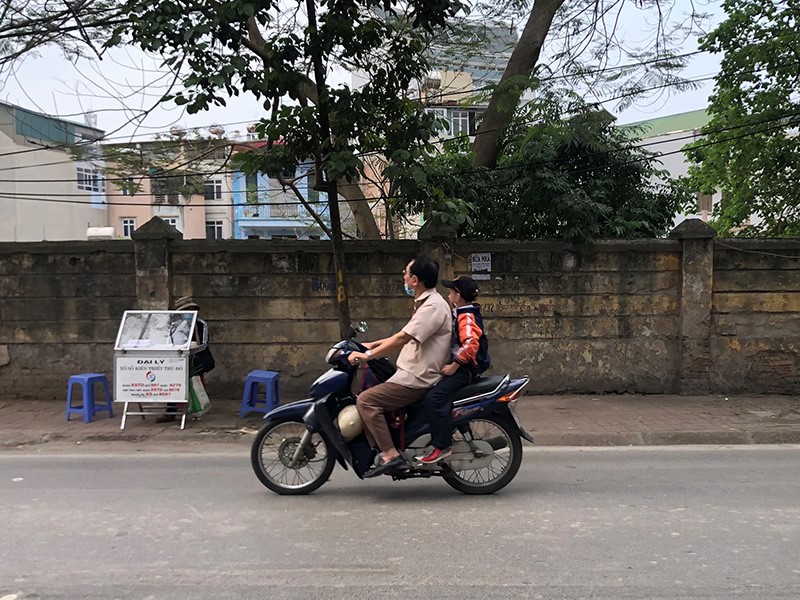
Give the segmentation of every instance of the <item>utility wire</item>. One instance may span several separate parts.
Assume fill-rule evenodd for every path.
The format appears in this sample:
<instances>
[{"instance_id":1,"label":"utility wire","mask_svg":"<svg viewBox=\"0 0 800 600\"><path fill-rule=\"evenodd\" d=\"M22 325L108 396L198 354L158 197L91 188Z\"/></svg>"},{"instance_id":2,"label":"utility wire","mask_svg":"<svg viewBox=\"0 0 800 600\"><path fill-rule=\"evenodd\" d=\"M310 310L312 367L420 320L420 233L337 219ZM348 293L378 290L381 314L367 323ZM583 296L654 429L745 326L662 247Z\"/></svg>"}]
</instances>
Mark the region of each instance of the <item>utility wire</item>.
<instances>
[{"instance_id":1,"label":"utility wire","mask_svg":"<svg viewBox=\"0 0 800 600\"><path fill-rule=\"evenodd\" d=\"M176 172L181 167L203 160L202 155L188 160L184 163L163 169L158 175L147 176L143 175L127 176L115 178L104 178L108 181L127 181L131 179L141 179L148 177L153 180L174 177L210 176L235 173L239 171L217 169L213 171L192 173L180 172L170 175L169 172ZM616 97L596 102L601 103L618 99L628 95L676 85L683 85L687 81L678 81L642 90L638 90ZM661 143L668 143L686 138L673 138L672 139L640 144L611 151L611 153L624 151L633 148L651 146ZM704 134L719 132L742 127L749 127L760 123L773 121L777 119L769 119L767 121L757 122L725 128L714 131L708 131ZM210 154L222 147L246 144L239 142L226 142L217 146L213 146L206 150L205 154ZM30 168L36 166L46 166L48 163L37 165L27 165L20 167L1 168L0 171L13 170L20 168ZM494 170L520 168L520 165L505 165L492 168ZM454 175L487 172L487 170L477 170L477 169L454 173ZM23 180L13 179L11 180L0 180L5 182L22 181L34 182L39 180ZM550 161L546 161L536 164L544 164L548 162L563 162L565 159L554 159ZM459 138L457 136L452 138L441 138L438 142L444 142ZM693 81L703 81L714 77L704 77ZM795 115L781 115L778 119L788 118ZM49 180L53 181L70 182L77 180L69 179L67 180ZM57 164L73 162L69 160L48 164ZM67 194L73 196L84 197L85 194ZM45 196L48 194L36 194L30 193L29 195ZM127 196L127 194L115 194L111 196ZM686 137L696 137L692 134ZM343 184L347 185L359 185L357 184ZM225 162L230 159L230 154ZM481 133L488 133L488 130ZM534 165L525 165L529 167Z\"/></svg>"},{"instance_id":2,"label":"utility wire","mask_svg":"<svg viewBox=\"0 0 800 600\"><path fill-rule=\"evenodd\" d=\"M657 58L647 61L568 74L554 75L536 79L540 82L546 82L564 79L580 78L586 75L602 73L610 71L625 70L639 67L682 59L707 52L702 50L695 51L673 56ZM44 145L39 148L32 148L4 153L0 153L0 157L50 150L76 149L91 146L101 141L107 141L117 139L127 139L131 141L133 137L171 134L171 129L166 131L154 132L122 136L103 136L78 142L49 145ZM466 94L476 95L492 90L494 86L486 86L473 91L459 90L435 95L439 98L447 96L462 96ZM188 131L197 131L215 126L224 127L239 125L252 124L253 120L222 123L212 123L205 126L189 127L184 129ZM190 143L195 140L162 140L164 144L171 143L178 145L185 143ZM245 141L230 141L220 146L252 143L257 140L249 140ZM636 94L660 88L656 87L635 91ZM678 85L691 82L693 80L686 80L682 82L676 82L668 85ZM76 123L70 123L74 126L92 128ZM154 140L147 140L139 143L148 143ZM59 119L62 117L52 116L51 118ZM29 109L20 107L23 111Z\"/></svg>"},{"instance_id":3,"label":"utility wire","mask_svg":"<svg viewBox=\"0 0 800 600\"><path fill-rule=\"evenodd\" d=\"M683 148L673 151L661 153L614 163L608 163L564 172L564 175L580 175L598 170L615 168L646 161L651 161L668 156L683 153ZM711 146L785 128L785 124L780 124L774 127L770 127L719 140L714 140L704 143L698 143L695 147L699 148ZM97 206L99 202L95 201L66 200L47 198L23 198L6 195L0 195L3 199L36 201ZM209 205L219 207L250 206L256 206L268 204L270 206L295 206L303 203L296 201L294 202L283 202L252 204L247 202L237 203L214 203ZM555 162L559 160L552 160L529 164L497 167L493 169L478 170L474 173L484 173L511 168L520 168L529 169L533 166ZM123 203L113 202L97 207L102 208L109 206L187 206L189 204L175 205L156 203ZM800 115L785 115L760 122L764 124L784 119L788 116L800 116ZM518 183L512 180L507 183L493 186L493 189L499 189L511 186ZM727 131L744 127L752 127L753 123L720 129L719 131ZM340 199L338 203L347 203L347 199ZM404 198L405 196L400 195L393 198Z\"/></svg>"},{"instance_id":4,"label":"utility wire","mask_svg":"<svg viewBox=\"0 0 800 600\"><path fill-rule=\"evenodd\" d=\"M609 99L596 101L590 104L601 104L605 102L616 100L634 95L637 95L643 91L650 91L694 82L707 80L710 77L703 77L702 79L673 82L641 90L637 90L620 95ZM28 168L35 168L43 166L51 166L76 162L70 159L52 162L8 167L0 168L0 172L12 170L18 170ZM244 146L255 143L255 141L243 141L239 142L233 141L225 141L225 142L207 149L209 153L219 149L237 146ZM435 143L443 143L456 140L463 136L461 134L453 136L441 138L437 139ZM45 147L16 151L19 153L55 149L55 147ZM497 131L503 128L493 128L491 129L481 130L477 131L475 135L483 135ZM353 156L362 157L380 153L377 151L370 151L368 152L356 152ZM113 162L113 157L107 157L103 156L95 159L104 161ZM181 177L188 174L184 173L180 173L172 176L177 177ZM178 144L182 142L164 141L164 143ZM176 171L175 167L171 167L163 171ZM196 162L200 159L196 158L185 163ZM0 158L14 153L0 154ZM129 177L119 177L118 180L125 180ZM530 120L525 123L532 124L536 120ZM190 145L193 141L184 141L185 144ZM225 173L231 174L236 171L226 171ZM133 151L134 148L127 147L126 149ZM163 177L170 177L170 175L160 175ZM84 162L91 162L90 158Z\"/></svg>"}]
</instances>

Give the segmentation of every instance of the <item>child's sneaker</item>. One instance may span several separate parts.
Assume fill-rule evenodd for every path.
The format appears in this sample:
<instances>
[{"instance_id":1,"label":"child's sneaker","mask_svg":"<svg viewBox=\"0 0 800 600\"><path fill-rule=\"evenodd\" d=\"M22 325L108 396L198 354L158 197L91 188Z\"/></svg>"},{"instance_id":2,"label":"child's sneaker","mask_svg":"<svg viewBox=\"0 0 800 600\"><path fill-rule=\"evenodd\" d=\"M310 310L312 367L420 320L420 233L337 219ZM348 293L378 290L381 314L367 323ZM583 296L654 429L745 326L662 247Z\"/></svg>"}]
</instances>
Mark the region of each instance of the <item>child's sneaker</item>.
<instances>
[{"instance_id":1,"label":"child's sneaker","mask_svg":"<svg viewBox=\"0 0 800 600\"><path fill-rule=\"evenodd\" d=\"M415 457L419 462L426 465L434 464L438 462L451 456L452 453L450 448L443 449L435 448L427 455Z\"/></svg>"}]
</instances>

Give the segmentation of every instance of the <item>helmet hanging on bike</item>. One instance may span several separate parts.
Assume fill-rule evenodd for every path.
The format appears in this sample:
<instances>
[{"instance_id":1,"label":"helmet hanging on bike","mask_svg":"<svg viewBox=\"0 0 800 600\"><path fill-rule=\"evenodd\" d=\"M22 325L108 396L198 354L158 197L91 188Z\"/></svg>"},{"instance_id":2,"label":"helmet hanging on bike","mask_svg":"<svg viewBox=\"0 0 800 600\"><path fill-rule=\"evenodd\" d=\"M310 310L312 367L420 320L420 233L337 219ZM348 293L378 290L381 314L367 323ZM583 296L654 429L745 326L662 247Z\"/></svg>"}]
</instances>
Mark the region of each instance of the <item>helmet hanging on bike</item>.
<instances>
[{"instance_id":1,"label":"helmet hanging on bike","mask_svg":"<svg viewBox=\"0 0 800 600\"><path fill-rule=\"evenodd\" d=\"M344 440L349 441L360 435L363 430L363 422L355 405L349 405L342 409L337 417L337 424Z\"/></svg>"}]
</instances>

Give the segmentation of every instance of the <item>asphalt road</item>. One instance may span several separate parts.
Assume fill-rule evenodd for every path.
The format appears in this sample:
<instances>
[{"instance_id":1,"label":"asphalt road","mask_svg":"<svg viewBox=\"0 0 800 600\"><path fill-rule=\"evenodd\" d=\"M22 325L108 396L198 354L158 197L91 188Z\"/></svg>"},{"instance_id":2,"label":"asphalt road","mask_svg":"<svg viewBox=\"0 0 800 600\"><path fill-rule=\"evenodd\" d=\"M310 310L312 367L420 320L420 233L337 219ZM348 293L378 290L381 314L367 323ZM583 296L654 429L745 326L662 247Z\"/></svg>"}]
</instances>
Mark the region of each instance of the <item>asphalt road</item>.
<instances>
[{"instance_id":1,"label":"asphalt road","mask_svg":"<svg viewBox=\"0 0 800 600\"><path fill-rule=\"evenodd\" d=\"M241 448L225 454L0 454L0 600L84 600L403 599L591 598L596 599L800 599L800 446L682 447L527 449L519 476L506 490L489 497L463 497L440 480L363 482L337 468L330 482L309 497L278 497L259 485Z\"/></svg>"}]
</instances>

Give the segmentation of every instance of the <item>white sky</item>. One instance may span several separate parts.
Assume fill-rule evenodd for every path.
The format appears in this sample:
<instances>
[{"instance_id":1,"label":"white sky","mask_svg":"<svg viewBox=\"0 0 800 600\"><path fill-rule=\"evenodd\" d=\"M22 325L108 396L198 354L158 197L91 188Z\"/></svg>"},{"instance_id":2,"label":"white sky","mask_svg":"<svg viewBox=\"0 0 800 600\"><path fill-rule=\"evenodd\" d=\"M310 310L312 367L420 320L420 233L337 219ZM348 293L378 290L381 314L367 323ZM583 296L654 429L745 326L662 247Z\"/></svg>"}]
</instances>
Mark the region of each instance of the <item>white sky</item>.
<instances>
[{"instance_id":1,"label":"white sky","mask_svg":"<svg viewBox=\"0 0 800 600\"><path fill-rule=\"evenodd\" d=\"M126 123L140 110L152 107L166 90L157 62L135 48L115 49L102 60L82 60L74 66L55 49L49 48L36 55L31 55L17 65L14 73L0 86L0 100L44 113L83 123L84 112L93 111L97 114L97 127L107 132L109 141L126 141L133 136L139 140L151 138L157 133L166 134L171 126L177 124L183 127L205 129L214 123L224 126L229 136L236 130L244 134L248 124L258 120L263 113L262 107L250 95L231 98L226 107L216 107L201 114L189 115L171 103L158 105L146 118L133 124ZM672 92L654 100L644 100L621 113L613 111L613 104L605 104L606 108L616 113L621 124L704 108L714 81L707 81L697 90L680 93ZM719 57L704 54L695 56L683 76L694 79L713 75L718 71ZM722 18L718 0L710 0L713 4L705 8L714 14L713 26ZM337 72L333 82L343 82L350 79L344 72ZM697 48L693 40L681 51L690 52Z\"/></svg>"}]
</instances>

